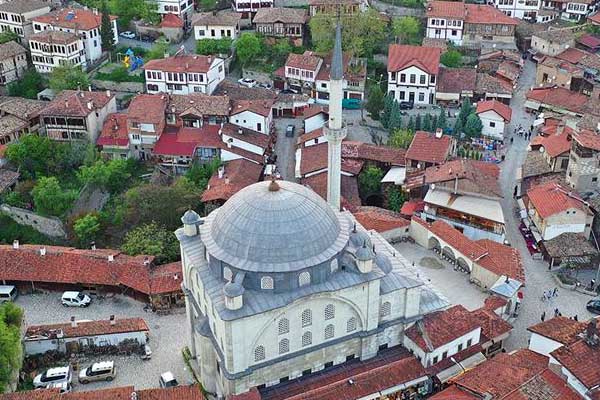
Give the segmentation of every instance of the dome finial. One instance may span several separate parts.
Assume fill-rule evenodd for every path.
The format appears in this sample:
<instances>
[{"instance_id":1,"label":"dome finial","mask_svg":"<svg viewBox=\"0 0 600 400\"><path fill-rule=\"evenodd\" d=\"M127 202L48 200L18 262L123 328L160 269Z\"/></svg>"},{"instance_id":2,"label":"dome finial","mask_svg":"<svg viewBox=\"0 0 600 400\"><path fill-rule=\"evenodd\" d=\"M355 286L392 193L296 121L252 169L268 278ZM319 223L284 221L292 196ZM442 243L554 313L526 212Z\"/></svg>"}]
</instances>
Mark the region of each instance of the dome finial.
<instances>
[{"instance_id":1,"label":"dome finial","mask_svg":"<svg viewBox=\"0 0 600 400\"><path fill-rule=\"evenodd\" d=\"M271 182L269 185L268 190L272 192L278 191L280 188L280 187L276 181L275 177L273 174L271 177Z\"/></svg>"}]
</instances>

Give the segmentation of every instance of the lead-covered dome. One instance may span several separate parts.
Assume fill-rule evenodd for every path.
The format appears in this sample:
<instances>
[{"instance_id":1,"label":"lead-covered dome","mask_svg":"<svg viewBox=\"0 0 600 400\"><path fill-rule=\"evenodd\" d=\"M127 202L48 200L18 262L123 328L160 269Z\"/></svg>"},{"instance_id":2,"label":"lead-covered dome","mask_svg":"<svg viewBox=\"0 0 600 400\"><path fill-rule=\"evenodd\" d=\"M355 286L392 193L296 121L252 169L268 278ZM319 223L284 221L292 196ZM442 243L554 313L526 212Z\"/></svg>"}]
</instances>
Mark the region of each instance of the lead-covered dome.
<instances>
[{"instance_id":1,"label":"lead-covered dome","mask_svg":"<svg viewBox=\"0 0 600 400\"><path fill-rule=\"evenodd\" d=\"M266 181L248 186L234 195L221 207L209 215L201 229L201 235L210 255L239 269L256 272L291 272L326 262L343 250L348 240L349 229L347 219L334 211L322 198L310 189L295 183L283 181L270 182Z\"/></svg>"}]
</instances>

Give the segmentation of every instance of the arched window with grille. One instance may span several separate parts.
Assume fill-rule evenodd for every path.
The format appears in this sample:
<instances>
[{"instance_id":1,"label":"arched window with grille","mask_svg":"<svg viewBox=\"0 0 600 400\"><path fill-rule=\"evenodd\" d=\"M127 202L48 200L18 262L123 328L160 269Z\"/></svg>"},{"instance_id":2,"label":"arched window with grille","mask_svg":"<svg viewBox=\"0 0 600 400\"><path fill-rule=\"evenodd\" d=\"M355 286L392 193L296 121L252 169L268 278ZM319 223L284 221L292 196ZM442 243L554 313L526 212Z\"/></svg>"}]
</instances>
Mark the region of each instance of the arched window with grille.
<instances>
[{"instance_id":1,"label":"arched window with grille","mask_svg":"<svg viewBox=\"0 0 600 400\"><path fill-rule=\"evenodd\" d=\"M279 335L288 333L289 331L289 321L287 318L283 318L279 320L278 325L278 333Z\"/></svg>"},{"instance_id":2,"label":"arched window with grille","mask_svg":"<svg viewBox=\"0 0 600 400\"><path fill-rule=\"evenodd\" d=\"M255 361L260 361L265 359L265 350L264 346L260 345L256 347L254 351L254 357Z\"/></svg>"},{"instance_id":3,"label":"arched window with grille","mask_svg":"<svg viewBox=\"0 0 600 400\"><path fill-rule=\"evenodd\" d=\"M356 330L357 328L357 319L354 317L352 317L347 320L347 332L352 332Z\"/></svg>"},{"instance_id":4,"label":"arched window with grille","mask_svg":"<svg viewBox=\"0 0 600 400\"><path fill-rule=\"evenodd\" d=\"M309 309L307 309L303 311L301 315L302 325L303 327L310 326L312 323L312 311Z\"/></svg>"},{"instance_id":5,"label":"arched window with grille","mask_svg":"<svg viewBox=\"0 0 600 400\"><path fill-rule=\"evenodd\" d=\"M228 267L224 267L223 270L223 277L226 281L230 282L232 280L233 276L233 274L230 268Z\"/></svg>"},{"instance_id":6,"label":"arched window with grille","mask_svg":"<svg viewBox=\"0 0 600 400\"><path fill-rule=\"evenodd\" d=\"M389 302L385 302L381 305L380 312L380 317L386 317L390 315L391 313L391 303Z\"/></svg>"},{"instance_id":7,"label":"arched window with grille","mask_svg":"<svg viewBox=\"0 0 600 400\"><path fill-rule=\"evenodd\" d=\"M289 352L289 341L286 337L279 342L279 354L283 354Z\"/></svg>"},{"instance_id":8,"label":"arched window with grille","mask_svg":"<svg viewBox=\"0 0 600 400\"><path fill-rule=\"evenodd\" d=\"M274 285L273 278L269 276L263 276L261 279L261 289L273 289L274 287Z\"/></svg>"},{"instance_id":9,"label":"arched window with grille","mask_svg":"<svg viewBox=\"0 0 600 400\"><path fill-rule=\"evenodd\" d=\"M310 273L306 271L304 271L299 274L298 283L299 281L299 286L302 286L310 284L311 280Z\"/></svg>"},{"instance_id":10,"label":"arched window with grille","mask_svg":"<svg viewBox=\"0 0 600 400\"><path fill-rule=\"evenodd\" d=\"M331 273L336 272L338 269L338 261L337 259L333 259L330 264L330 269Z\"/></svg>"},{"instance_id":11,"label":"arched window with grille","mask_svg":"<svg viewBox=\"0 0 600 400\"><path fill-rule=\"evenodd\" d=\"M324 339L327 340L333 338L335 333L334 329L334 325L330 324L326 326L324 333Z\"/></svg>"},{"instance_id":12,"label":"arched window with grille","mask_svg":"<svg viewBox=\"0 0 600 400\"><path fill-rule=\"evenodd\" d=\"M335 316L335 307L333 304L329 304L325 306L324 316L325 320L329 320L334 318Z\"/></svg>"},{"instance_id":13,"label":"arched window with grille","mask_svg":"<svg viewBox=\"0 0 600 400\"><path fill-rule=\"evenodd\" d=\"M310 332L304 332L302 336L302 346L307 346L312 344L312 333Z\"/></svg>"}]
</instances>

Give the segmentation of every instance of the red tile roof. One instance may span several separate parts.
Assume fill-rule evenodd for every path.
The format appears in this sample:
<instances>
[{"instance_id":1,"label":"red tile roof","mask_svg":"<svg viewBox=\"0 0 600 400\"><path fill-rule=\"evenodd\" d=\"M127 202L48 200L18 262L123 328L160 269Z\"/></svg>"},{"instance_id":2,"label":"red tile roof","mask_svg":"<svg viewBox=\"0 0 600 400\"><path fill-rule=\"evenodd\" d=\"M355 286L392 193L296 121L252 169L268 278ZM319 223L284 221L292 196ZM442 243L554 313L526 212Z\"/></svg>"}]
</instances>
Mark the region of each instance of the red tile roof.
<instances>
[{"instance_id":1,"label":"red tile roof","mask_svg":"<svg viewBox=\"0 0 600 400\"><path fill-rule=\"evenodd\" d=\"M75 327L69 323L42 325L36 325L28 326L25 333L25 338L33 339L40 336L51 337L55 337L57 331L61 331L64 337L71 338L90 336L108 335L112 334L145 331L149 331L147 324L142 318L123 318L112 321L108 320L85 321L77 322Z\"/></svg>"},{"instance_id":2,"label":"red tile roof","mask_svg":"<svg viewBox=\"0 0 600 400\"><path fill-rule=\"evenodd\" d=\"M477 104L476 113L479 114L490 110L496 112L500 116L507 122L511 122L512 113L512 109L507 105L499 101L495 100L489 100L487 101L481 101Z\"/></svg>"},{"instance_id":3,"label":"red tile roof","mask_svg":"<svg viewBox=\"0 0 600 400\"><path fill-rule=\"evenodd\" d=\"M582 45L591 49L597 49L600 45L600 38L597 37L590 34L585 34L577 39L578 43Z\"/></svg>"},{"instance_id":4,"label":"red tile roof","mask_svg":"<svg viewBox=\"0 0 600 400\"><path fill-rule=\"evenodd\" d=\"M125 147L129 145L129 141L127 127L127 114L121 113L114 113L108 115L103 125L102 132L97 140L96 144L100 146L114 146Z\"/></svg>"},{"instance_id":5,"label":"red tile roof","mask_svg":"<svg viewBox=\"0 0 600 400\"><path fill-rule=\"evenodd\" d=\"M239 113L246 111L250 111L265 117L269 116L274 103L274 100L242 100L234 101L232 107L231 114L232 116Z\"/></svg>"},{"instance_id":6,"label":"red tile roof","mask_svg":"<svg viewBox=\"0 0 600 400\"><path fill-rule=\"evenodd\" d=\"M454 385L452 385L446 389L430 397L429 396L429 400L480 400L481 397L463 390Z\"/></svg>"},{"instance_id":7,"label":"red tile roof","mask_svg":"<svg viewBox=\"0 0 600 400\"><path fill-rule=\"evenodd\" d=\"M547 338L565 345L569 345L574 343L579 340L578 335L585 331L587 324L588 323L576 321L567 317L558 316L529 327L527 330Z\"/></svg>"},{"instance_id":8,"label":"red tile roof","mask_svg":"<svg viewBox=\"0 0 600 400\"><path fill-rule=\"evenodd\" d=\"M361 201L358 189L357 176L350 176L342 175L341 180L341 202L343 207L350 210L353 210L361 205ZM311 188L315 192L320 195L323 199L327 200L327 173L323 172L306 178L302 178L301 183L306 186Z\"/></svg>"},{"instance_id":9,"label":"red tile roof","mask_svg":"<svg viewBox=\"0 0 600 400\"><path fill-rule=\"evenodd\" d=\"M445 222L438 220L430 224L417 217L413 216L411 219L420 224L446 242L446 243L471 260L477 261L488 254L488 250L480 244L468 238L463 234Z\"/></svg>"},{"instance_id":10,"label":"red tile roof","mask_svg":"<svg viewBox=\"0 0 600 400\"><path fill-rule=\"evenodd\" d=\"M487 270L494 273L499 276L506 276L525 284L525 275L522 260L519 251L516 249L488 239L482 239L474 242L487 250L487 254L476 262L481 266Z\"/></svg>"},{"instance_id":11,"label":"red tile roof","mask_svg":"<svg viewBox=\"0 0 600 400\"><path fill-rule=\"evenodd\" d=\"M588 53L579 49L571 47L565 50L556 56L556 58L566 61L572 64L576 64L578 63L590 53Z\"/></svg>"},{"instance_id":12,"label":"red tile roof","mask_svg":"<svg viewBox=\"0 0 600 400\"><path fill-rule=\"evenodd\" d=\"M201 128L187 127L169 127L160 136L154 147L154 154L160 155L179 156L187 156L192 157L197 148L215 148L217 149L225 147L219 135L220 125L205 125Z\"/></svg>"},{"instance_id":13,"label":"red tile roof","mask_svg":"<svg viewBox=\"0 0 600 400\"><path fill-rule=\"evenodd\" d=\"M303 110L303 118L306 119L310 118L318 114L323 113L328 114L328 107L319 105L312 104Z\"/></svg>"},{"instance_id":14,"label":"red tile roof","mask_svg":"<svg viewBox=\"0 0 600 400\"><path fill-rule=\"evenodd\" d=\"M427 3L426 15L428 18L435 17L450 18L455 19L464 20L466 12L465 4L461 1L431 1Z\"/></svg>"},{"instance_id":15,"label":"red tile roof","mask_svg":"<svg viewBox=\"0 0 600 400\"><path fill-rule=\"evenodd\" d=\"M409 200L404 203L401 208L400 213L401 215L406 216L410 218L415 212L419 212L424 210L424 205L425 205L424 201L418 200Z\"/></svg>"},{"instance_id":16,"label":"red tile roof","mask_svg":"<svg viewBox=\"0 0 600 400\"><path fill-rule=\"evenodd\" d=\"M96 13L90 10L79 8L68 8L60 8L47 14L32 18L32 21L47 24L58 27L83 30L88 31L96 28L100 28L101 24L101 13ZM116 20L117 16L110 15L110 20Z\"/></svg>"},{"instance_id":17,"label":"red tile roof","mask_svg":"<svg viewBox=\"0 0 600 400\"><path fill-rule=\"evenodd\" d=\"M588 102L589 98L585 95L571 91L567 89L559 87L555 87L551 88L535 88L530 90L526 95L527 99L533 100L545 105L564 109L571 112L580 113L582 112L582 107Z\"/></svg>"},{"instance_id":18,"label":"red tile roof","mask_svg":"<svg viewBox=\"0 0 600 400\"><path fill-rule=\"evenodd\" d=\"M202 202L217 201L225 201L242 189L251 184L258 182L263 171L263 166L244 159L236 159L228 162L224 164L224 173L223 178L219 178L218 171L213 174L208 183L207 189L202 193Z\"/></svg>"},{"instance_id":19,"label":"red tile roof","mask_svg":"<svg viewBox=\"0 0 600 400\"><path fill-rule=\"evenodd\" d=\"M560 185L554 182L547 183L538 185L533 187L527 191L527 196L530 202L542 218L546 218L555 214L563 212L569 209L574 208L590 213L589 209L578 196L567 189L562 188Z\"/></svg>"},{"instance_id":20,"label":"red tile roof","mask_svg":"<svg viewBox=\"0 0 600 400\"><path fill-rule=\"evenodd\" d=\"M82 392L74 392L59 394L59 389L43 389L0 395L0 400L110 400L131 400L132 395L135 391L137 400L204 400L200 387L196 385L182 386L177 387L136 390L133 386L120 387Z\"/></svg>"},{"instance_id":21,"label":"red tile roof","mask_svg":"<svg viewBox=\"0 0 600 400\"><path fill-rule=\"evenodd\" d=\"M439 70L441 52L441 48L404 45L393 44L389 46L388 65L388 71L395 72L402 70L411 66L415 66L424 71L430 74L437 75Z\"/></svg>"},{"instance_id":22,"label":"red tile roof","mask_svg":"<svg viewBox=\"0 0 600 400\"><path fill-rule=\"evenodd\" d=\"M71 116L86 117L91 113L103 108L114 98L114 94L96 91L86 91L64 90L56 97L40 112L40 116ZM87 106L91 104L91 109Z\"/></svg>"},{"instance_id":23,"label":"red tile roof","mask_svg":"<svg viewBox=\"0 0 600 400\"><path fill-rule=\"evenodd\" d=\"M182 264L179 261L168 264L161 265L153 267L150 273L150 294L161 294L172 293L181 291L181 287L183 276Z\"/></svg>"},{"instance_id":24,"label":"red tile roof","mask_svg":"<svg viewBox=\"0 0 600 400\"><path fill-rule=\"evenodd\" d=\"M359 223L367 230L374 230L381 233L400 228L404 228L410 225L410 221L404 218L398 213L392 211L377 207L361 206L353 214Z\"/></svg>"},{"instance_id":25,"label":"red tile roof","mask_svg":"<svg viewBox=\"0 0 600 400\"><path fill-rule=\"evenodd\" d=\"M466 14L465 23L470 24L483 24L490 25L488 24L496 25L500 24L505 25L518 25L518 20L508 16L501 11L494 7L489 5L473 4L465 4Z\"/></svg>"},{"instance_id":26,"label":"red tile roof","mask_svg":"<svg viewBox=\"0 0 600 400\"><path fill-rule=\"evenodd\" d=\"M437 138L434 134L422 131L417 131L414 136L412 141L406 153L406 159L440 164L446 161L450 155L453 143L452 137L443 134L441 138Z\"/></svg>"},{"instance_id":27,"label":"red tile roof","mask_svg":"<svg viewBox=\"0 0 600 400\"><path fill-rule=\"evenodd\" d=\"M139 94L132 99L128 108L128 118L133 121L140 123L150 123L158 125L164 122L168 99L166 95L162 94Z\"/></svg>"},{"instance_id":28,"label":"red tile roof","mask_svg":"<svg viewBox=\"0 0 600 400\"><path fill-rule=\"evenodd\" d=\"M513 327L512 325L503 319L493 311L484 308L480 308L471 312L473 316L477 321L482 330L481 331L481 342L484 343L495 339L512 331Z\"/></svg>"},{"instance_id":29,"label":"red tile roof","mask_svg":"<svg viewBox=\"0 0 600 400\"><path fill-rule=\"evenodd\" d=\"M224 123L221 129L221 134L229 136L236 139L259 147L263 149L263 150L268 148L272 142L273 136L252 130L245 128L229 123Z\"/></svg>"},{"instance_id":30,"label":"red tile roof","mask_svg":"<svg viewBox=\"0 0 600 400\"><path fill-rule=\"evenodd\" d=\"M589 21L596 25L600 25L600 12L598 12L593 15L589 16L588 19Z\"/></svg>"},{"instance_id":31,"label":"red tile roof","mask_svg":"<svg viewBox=\"0 0 600 400\"><path fill-rule=\"evenodd\" d=\"M375 145L367 143L354 141L343 141L341 150L342 158L368 160L396 166L405 166L406 150L399 148Z\"/></svg>"},{"instance_id":32,"label":"red tile roof","mask_svg":"<svg viewBox=\"0 0 600 400\"><path fill-rule=\"evenodd\" d=\"M553 158L570 151L571 145L571 138L573 134L573 130L570 128L563 125L547 125L542 128L540 132L546 136L536 136L531 143L533 145L539 145L543 146L546 152Z\"/></svg>"},{"instance_id":33,"label":"red tile roof","mask_svg":"<svg viewBox=\"0 0 600 400\"><path fill-rule=\"evenodd\" d=\"M495 295L491 295L484 300L484 308L491 311L494 311L500 308L500 307L504 307L508 303L507 300L499 296Z\"/></svg>"},{"instance_id":34,"label":"red tile roof","mask_svg":"<svg viewBox=\"0 0 600 400\"><path fill-rule=\"evenodd\" d=\"M25 391L10 393L0 394L0 399L3 400L60 400L60 389L56 388L54 389L44 389Z\"/></svg>"},{"instance_id":35,"label":"red tile roof","mask_svg":"<svg viewBox=\"0 0 600 400\"><path fill-rule=\"evenodd\" d=\"M166 58L150 60L143 66L144 70L153 70L182 73L192 72L201 73L205 73L209 71L211 66L215 59L213 56L193 55L179 55Z\"/></svg>"},{"instance_id":36,"label":"red tile roof","mask_svg":"<svg viewBox=\"0 0 600 400\"><path fill-rule=\"evenodd\" d=\"M162 20L159 25L162 28L182 28L184 25L184 23L179 16L176 15L171 13L167 13L169 14L163 14L163 16Z\"/></svg>"},{"instance_id":37,"label":"red tile roof","mask_svg":"<svg viewBox=\"0 0 600 400\"><path fill-rule=\"evenodd\" d=\"M320 64L322 63L322 59L314 53L310 51L306 51L302 54L298 54L292 53L289 54L284 67L289 67L307 70L315 72L315 77Z\"/></svg>"},{"instance_id":38,"label":"red tile roof","mask_svg":"<svg viewBox=\"0 0 600 400\"><path fill-rule=\"evenodd\" d=\"M437 87L436 91L440 93L451 93L460 94L463 92L473 92L476 88L476 82L477 70L474 68L452 68L440 67L437 82Z\"/></svg>"},{"instance_id":39,"label":"red tile roof","mask_svg":"<svg viewBox=\"0 0 600 400\"><path fill-rule=\"evenodd\" d=\"M407 337L424 351L428 353L465 335L476 330L480 327L477 319L466 309L461 305L456 305L443 311L439 311L425 315L422 322L418 322L405 331L405 336Z\"/></svg>"},{"instance_id":40,"label":"red tile roof","mask_svg":"<svg viewBox=\"0 0 600 400\"><path fill-rule=\"evenodd\" d=\"M594 132L589 130L581 130L581 131L573 133L573 138L580 144L584 147L589 148L595 150L600 150L600 136Z\"/></svg>"},{"instance_id":41,"label":"red tile roof","mask_svg":"<svg viewBox=\"0 0 600 400\"><path fill-rule=\"evenodd\" d=\"M588 389L590 389L600 385L600 368L597 367L600 365L600 346L594 346L587 343L582 339L571 344L563 346L550 353L555 359L573 375Z\"/></svg>"},{"instance_id":42,"label":"red tile roof","mask_svg":"<svg viewBox=\"0 0 600 400\"><path fill-rule=\"evenodd\" d=\"M496 164L480 161L472 160L459 159L446 162L446 163L429 167L425 170L424 177L424 184L438 183L451 181L458 178L458 191L475 192L487 195L494 195L498 197L502 197L502 193L498 184L499 168ZM463 182L469 182L469 184L463 184Z\"/></svg>"},{"instance_id":43,"label":"red tile roof","mask_svg":"<svg viewBox=\"0 0 600 400\"><path fill-rule=\"evenodd\" d=\"M328 143L322 143L317 145L306 147L301 149L300 172L302 176L322 170L326 170L328 166ZM342 157L342 166L341 164L342 171L349 173L353 175L356 175L362 170L363 162L359 160ZM342 152L343 148L344 144L342 144Z\"/></svg>"},{"instance_id":44,"label":"red tile roof","mask_svg":"<svg viewBox=\"0 0 600 400\"><path fill-rule=\"evenodd\" d=\"M323 128L319 128L314 130L300 135L297 140L297 145L301 145L311 140L313 140L319 138L323 136Z\"/></svg>"},{"instance_id":45,"label":"red tile roof","mask_svg":"<svg viewBox=\"0 0 600 400\"><path fill-rule=\"evenodd\" d=\"M73 33L55 30L47 30L30 35L29 38L30 41L34 41L42 43L55 44L68 44L76 42L80 40L79 36Z\"/></svg>"}]
</instances>

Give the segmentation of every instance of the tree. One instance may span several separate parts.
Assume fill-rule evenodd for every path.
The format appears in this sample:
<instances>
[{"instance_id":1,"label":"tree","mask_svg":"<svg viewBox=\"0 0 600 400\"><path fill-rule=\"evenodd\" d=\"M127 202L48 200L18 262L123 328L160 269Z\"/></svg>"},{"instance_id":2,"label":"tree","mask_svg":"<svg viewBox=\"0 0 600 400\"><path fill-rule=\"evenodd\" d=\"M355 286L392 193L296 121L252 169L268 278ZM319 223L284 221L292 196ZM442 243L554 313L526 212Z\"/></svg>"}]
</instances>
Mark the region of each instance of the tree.
<instances>
[{"instance_id":1,"label":"tree","mask_svg":"<svg viewBox=\"0 0 600 400\"><path fill-rule=\"evenodd\" d=\"M274 60L278 64L284 65L287 59L288 55L294 51L294 49L287 38L283 38L281 39L277 39L273 45L266 47L266 50L270 52L270 59Z\"/></svg>"},{"instance_id":2,"label":"tree","mask_svg":"<svg viewBox=\"0 0 600 400\"><path fill-rule=\"evenodd\" d=\"M9 302L0 305L0 393L6 392L10 383L16 372L20 371L22 358L21 356L22 348L20 336L20 329L23 318L23 311L13 303Z\"/></svg>"},{"instance_id":3,"label":"tree","mask_svg":"<svg viewBox=\"0 0 600 400\"><path fill-rule=\"evenodd\" d=\"M65 90L71 90L85 88L89 87L89 81L88 76L79 65L62 65L54 68L50 75L49 81L49 85L51 89L57 92Z\"/></svg>"},{"instance_id":4,"label":"tree","mask_svg":"<svg viewBox=\"0 0 600 400\"><path fill-rule=\"evenodd\" d=\"M464 100L461 105L461 106L457 119L461 121L461 125L463 128L466 124L467 119L470 114L474 112L474 108L470 102L471 101L465 100Z\"/></svg>"},{"instance_id":5,"label":"tree","mask_svg":"<svg viewBox=\"0 0 600 400\"><path fill-rule=\"evenodd\" d=\"M389 187L387 191L388 209L396 212L400 212L402 206L407 199L408 196L406 194L402 189L394 185Z\"/></svg>"},{"instance_id":6,"label":"tree","mask_svg":"<svg viewBox=\"0 0 600 400\"><path fill-rule=\"evenodd\" d=\"M45 88L44 78L33 67L24 72L23 76L18 80L11 83L8 87L8 94L11 96L23 97L31 99L36 99L39 92Z\"/></svg>"},{"instance_id":7,"label":"tree","mask_svg":"<svg viewBox=\"0 0 600 400\"><path fill-rule=\"evenodd\" d=\"M406 129L396 129L391 134L388 141L388 145L397 148L402 148L407 149L410 145L412 141L414 136L414 132L410 130Z\"/></svg>"},{"instance_id":8,"label":"tree","mask_svg":"<svg viewBox=\"0 0 600 400\"><path fill-rule=\"evenodd\" d=\"M114 193L121 191L125 187L131 176L131 172L133 161L121 159L115 159L109 161L99 160L89 166L85 166L81 167L77 174L80 180L86 184L92 184Z\"/></svg>"},{"instance_id":9,"label":"tree","mask_svg":"<svg viewBox=\"0 0 600 400\"><path fill-rule=\"evenodd\" d=\"M393 131L393 130L401 128L402 122L402 118L400 109L398 101L394 101L390 116L388 123L388 131Z\"/></svg>"},{"instance_id":10,"label":"tree","mask_svg":"<svg viewBox=\"0 0 600 400\"><path fill-rule=\"evenodd\" d=\"M381 122L383 127L387 129L392 110L393 109L395 100L394 99L392 95L386 94L384 100L384 104L383 111L380 118L380 122Z\"/></svg>"},{"instance_id":11,"label":"tree","mask_svg":"<svg viewBox=\"0 0 600 400\"><path fill-rule=\"evenodd\" d=\"M467 118L466 125L465 123L464 130L465 134L470 138L480 137L483 126L482 122L478 115L472 112Z\"/></svg>"},{"instance_id":12,"label":"tree","mask_svg":"<svg viewBox=\"0 0 600 400\"><path fill-rule=\"evenodd\" d=\"M109 12L106 0L103 0L102 4L101 13L101 25L100 30L101 42L102 50L111 52L114 48L114 34Z\"/></svg>"},{"instance_id":13,"label":"tree","mask_svg":"<svg viewBox=\"0 0 600 400\"><path fill-rule=\"evenodd\" d=\"M79 243L80 247L84 248L88 246L90 242L95 241L100 230L100 225L98 217L96 214L88 214L76 220L73 225L73 230L77 239Z\"/></svg>"},{"instance_id":14,"label":"tree","mask_svg":"<svg viewBox=\"0 0 600 400\"><path fill-rule=\"evenodd\" d=\"M48 138L31 134L20 137L19 142L9 144L6 153L6 158L18 167L22 175L27 178L34 178L40 174L50 174L49 161L55 156L54 147L54 143Z\"/></svg>"},{"instance_id":15,"label":"tree","mask_svg":"<svg viewBox=\"0 0 600 400\"><path fill-rule=\"evenodd\" d=\"M172 231L168 230L154 222L152 222L135 228L126 234L121 250L127 254L132 255L139 255L143 254L155 256L157 264L176 261L179 259L179 243L175 235Z\"/></svg>"},{"instance_id":16,"label":"tree","mask_svg":"<svg viewBox=\"0 0 600 400\"><path fill-rule=\"evenodd\" d=\"M196 50L196 54L207 55L211 55L230 54L233 42L230 38L222 38L220 39L205 39L197 41Z\"/></svg>"},{"instance_id":17,"label":"tree","mask_svg":"<svg viewBox=\"0 0 600 400\"><path fill-rule=\"evenodd\" d=\"M242 66L246 66L250 62L256 59L262 52L263 47L260 39L253 33L246 32L241 35L236 44L236 52Z\"/></svg>"},{"instance_id":18,"label":"tree","mask_svg":"<svg viewBox=\"0 0 600 400\"><path fill-rule=\"evenodd\" d=\"M163 59L168 50L168 45L166 41L158 39L160 40L155 41L153 45L150 50L148 50L144 57L144 61L149 61L155 59Z\"/></svg>"},{"instance_id":19,"label":"tree","mask_svg":"<svg viewBox=\"0 0 600 400\"><path fill-rule=\"evenodd\" d=\"M367 110L373 119L377 120L380 118L380 114L385 107L385 103L384 96L383 92L378 84L374 84L371 88L366 106Z\"/></svg>"},{"instance_id":20,"label":"tree","mask_svg":"<svg viewBox=\"0 0 600 400\"><path fill-rule=\"evenodd\" d=\"M460 118L457 118L454 126L453 133L457 138L460 138L463 131L463 124Z\"/></svg>"},{"instance_id":21,"label":"tree","mask_svg":"<svg viewBox=\"0 0 600 400\"><path fill-rule=\"evenodd\" d=\"M157 12L158 6L157 2L152 2L144 0L110 0L109 7L110 12L118 16L118 23L124 30L128 28L132 19L141 19L150 23L153 24L160 22L160 16Z\"/></svg>"},{"instance_id":22,"label":"tree","mask_svg":"<svg viewBox=\"0 0 600 400\"><path fill-rule=\"evenodd\" d=\"M449 68L457 68L462 66L462 54L458 51L453 49L449 49L449 50L442 54L440 58L440 62L445 66Z\"/></svg>"},{"instance_id":23,"label":"tree","mask_svg":"<svg viewBox=\"0 0 600 400\"><path fill-rule=\"evenodd\" d=\"M415 128L417 131L422 129L422 119L420 114L417 114L415 120Z\"/></svg>"},{"instance_id":24,"label":"tree","mask_svg":"<svg viewBox=\"0 0 600 400\"><path fill-rule=\"evenodd\" d=\"M425 131L430 132L431 132L435 129L432 129L432 119L430 114L428 112L424 117L422 129Z\"/></svg>"},{"instance_id":25,"label":"tree","mask_svg":"<svg viewBox=\"0 0 600 400\"><path fill-rule=\"evenodd\" d=\"M415 132L415 122L412 115L409 118L408 124L407 125L407 129L413 132Z\"/></svg>"},{"instance_id":26,"label":"tree","mask_svg":"<svg viewBox=\"0 0 600 400\"><path fill-rule=\"evenodd\" d=\"M16 43L19 39L19 36L15 32L11 30L8 30L1 33L0 34L0 44L3 44L12 41L16 41Z\"/></svg>"},{"instance_id":27,"label":"tree","mask_svg":"<svg viewBox=\"0 0 600 400\"><path fill-rule=\"evenodd\" d=\"M186 174L185 177L196 185L199 190L203 192L207 188L209 180L222 164L220 159L216 158L209 162L201 165L196 164L191 167Z\"/></svg>"},{"instance_id":28,"label":"tree","mask_svg":"<svg viewBox=\"0 0 600 400\"><path fill-rule=\"evenodd\" d=\"M360 172L358 179L359 185L359 189L362 196L365 197L371 194L381 192L381 180L384 176L384 172L380 168L373 165L369 165Z\"/></svg>"},{"instance_id":29,"label":"tree","mask_svg":"<svg viewBox=\"0 0 600 400\"><path fill-rule=\"evenodd\" d=\"M421 31L421 24L417 18L410 16L403 16L405 17L395 18L392 23L392 31L394 35L397 39L400 44L420 45L421 39L420 35Z\"/></svg>"},{"instance_id":30,"label":"tree","mask_svg":"<svg viewBox=\"0 0 600 400\"><path fill-rule=\"evenodd\" d=\"M54 216L60 216L66 212L72 205L73 201L77 198L77 194L75 191L62 189L57 178L55 177L41 177L38 181L32 192L32 194L36 211L42 214Z\"/></svg>"},{"instance_id":31,"label":"tree","mask_svg":"<svg viewBox=\"0 0 600 400\"><path fill-rule=\"evenodd\" d=\"M442 108L440 108L440 112L437 119L436 128L440 128L444 130L447 128L447 123L446 110L445 110Z\"/></svg>"}]
</instances>

